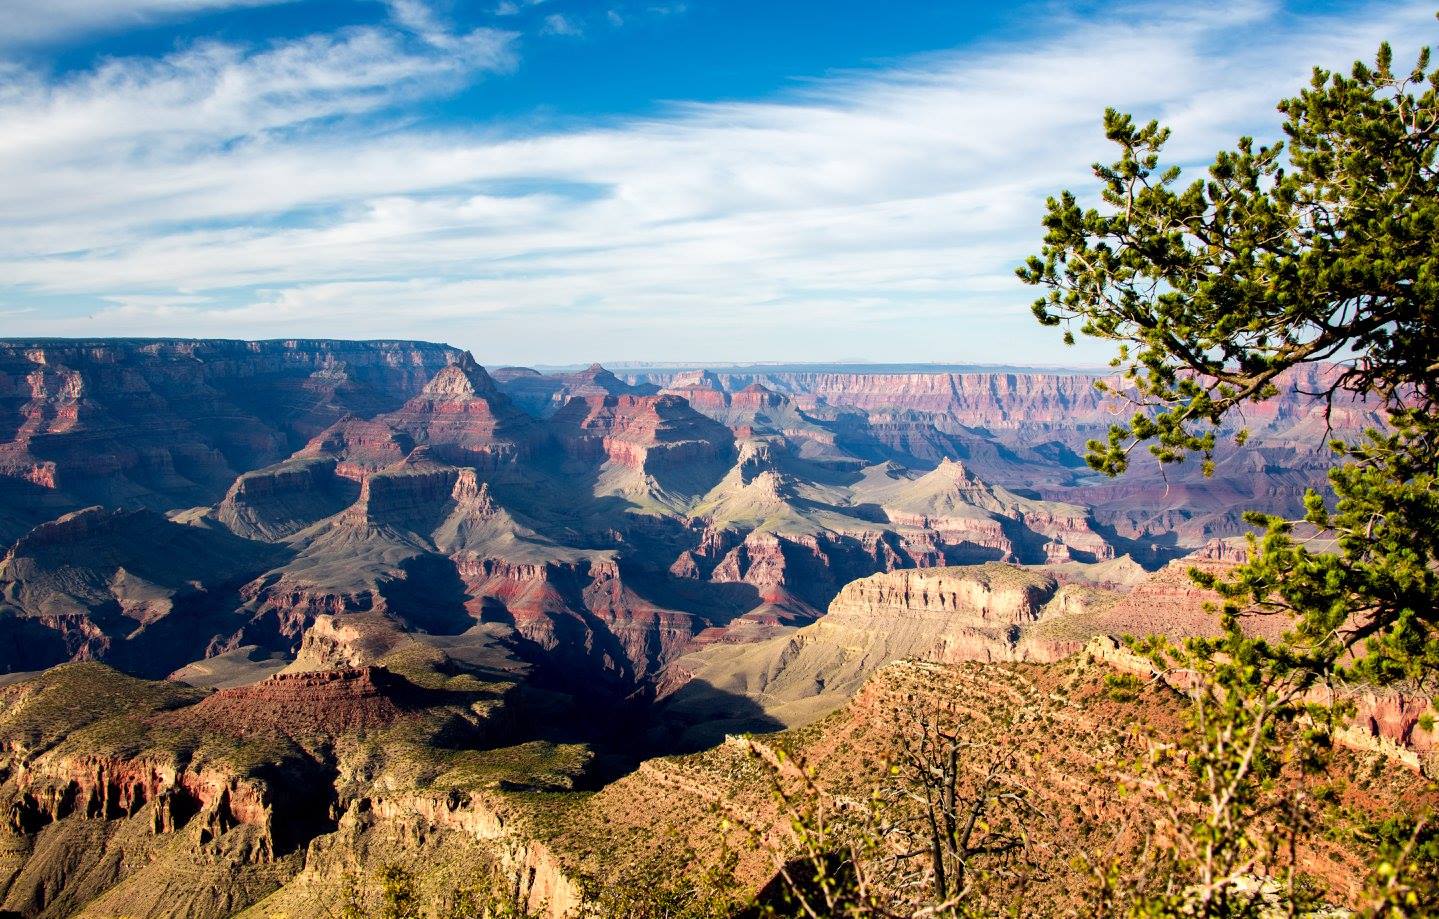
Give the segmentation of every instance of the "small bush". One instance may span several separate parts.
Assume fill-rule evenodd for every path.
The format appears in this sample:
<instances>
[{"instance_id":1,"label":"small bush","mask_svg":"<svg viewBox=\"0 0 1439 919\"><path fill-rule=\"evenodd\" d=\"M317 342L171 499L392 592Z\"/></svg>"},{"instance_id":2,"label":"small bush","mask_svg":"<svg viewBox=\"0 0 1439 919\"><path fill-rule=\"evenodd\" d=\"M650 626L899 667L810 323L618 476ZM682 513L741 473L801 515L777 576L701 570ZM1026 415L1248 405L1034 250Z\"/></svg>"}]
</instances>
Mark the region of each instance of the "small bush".
<instances>
[{"instance_id":1,"label":"small bush","mask_svg":"<svg viewBox=\"0 0 1439 919\"><path fill-rule=\"evenodd\" d=\"M1114 701L1123 702L1130 702L1135 700L1144 687L1144 681L1134 674L1107 674L1104 679L1107 696Z\"/></svg>"}]
</instances>

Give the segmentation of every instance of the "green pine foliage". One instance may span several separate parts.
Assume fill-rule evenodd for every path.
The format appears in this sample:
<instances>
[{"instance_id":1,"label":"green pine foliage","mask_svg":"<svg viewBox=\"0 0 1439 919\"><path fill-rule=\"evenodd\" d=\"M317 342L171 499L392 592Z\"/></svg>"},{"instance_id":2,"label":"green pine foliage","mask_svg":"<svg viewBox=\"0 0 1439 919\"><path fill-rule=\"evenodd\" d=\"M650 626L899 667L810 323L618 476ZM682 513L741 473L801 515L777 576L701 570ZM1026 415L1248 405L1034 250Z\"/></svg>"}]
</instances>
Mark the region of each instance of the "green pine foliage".
<instances>
[{"instance_id":1,"label":"green pine foliage","mask_svg":"<svg viewBox=\"0 0 1439 919\"><path fill-rule=\"evenodd\" d=\"M1353 444L1337 443L1330 495L1309 494L1303 530L1335 539L1335 551L1317 551L1296 536L1295 522L1256 514L1250 521L1263 528L1251 561L1230 580L1200 579L1228 597L1231 614L1241 607L1292 615L1296 627L1283 648L1265 649L1281 664L1329 674L1352 649L1363 655L1345 674L1383 682L1429 676L1439 661L1439 575L1439 487L1439 168L1439 69L1430 70L1427 47L1411 71L1396 74L1387 43L1372 66L1357 62L1348 76L1316 69L1309 88L1279 104L1287 140L1258 146L1249 137L1216 156L1207 178L1180 185L1180 169L1161 162L1169 130L1110 110L1104 131L1121 149L1116 163L1095 166L1103 206L1084 209L1071 191L1048 201L1043 250L1018 271L1023 281L1046 289L1033 308L1041 323L1116 342L1121 384L1110 389L1135 403L1134 417L1089 446L1088 463L1111 476L1126 471L1134 447L1145 443L1162 464L1197 454L1210 464L1224 419L1276 393L1281 373L1306 363L1336 361L1325 395L1352 393L1387 409L1392 425Z\"/></svg>"},{"instance_id":2,"label":"green pine foliage","mask_svg":"<svg viewBox=\"0 0 1439 919\"><path fill-rule=\"evenodd\" d=\"M1142 916L1306 915L1317 909L1291 855L1319 802L1300 794L1276 795L1279 776L1322 776L1343 707L1316 704L1316 687L1346 680L1433 686L1439 663L1439 172L1439 77L1425 48L1411 71L1396 74L1387 43L1372 66L1357 62L1348 76L1316 69L1308 89L1280 103L1286 141L1257 146L1249 137L1216 156L1207 178L1180 185L1181 169L1161 161L1169 130L1111 110L1105 115L1105 134L1121 148L1116 163L1095 166L1101 206L1084 209L1071 191L1048 201L1043 250L1017 271L1022 280L1045 289L1033 308L1040 323L1115 342L1119 383L1108 390L1134 403L1134 416L1088 447L1090 466L1113 477L1126 471L1134 448L1144 443L1162 465L1198 454L1208 475L1225 421L1278 392L1282 374L1307 363L1332 362L1321 398L1347 394L1381 406L1390 423L1353 443L1335 442L1329 494L1308 493L1302 521L1251 513L1250 559L1225 577L1193 570L1192 578L1223 596L1222 636L1174 648L1151 640L1138 649L1168 665L1185 667L1197 679L1189 732L1179 743L1193 780L1185 787L1158 784L1157 794L1202 802L1200 817L1175 812L1174 831L1158 852L1166 867L1160 887L1124 887L1124 865L1102 866L1098 913ZM1390 917L1432 915L1439 898L1439 860L1433 815L1407 814L1373 833L1371 865L1358 915ZM1250 637L1242 621L1254 615L1283 615L1288 631L1276 642Z\"/></svg>"}]
</instances>

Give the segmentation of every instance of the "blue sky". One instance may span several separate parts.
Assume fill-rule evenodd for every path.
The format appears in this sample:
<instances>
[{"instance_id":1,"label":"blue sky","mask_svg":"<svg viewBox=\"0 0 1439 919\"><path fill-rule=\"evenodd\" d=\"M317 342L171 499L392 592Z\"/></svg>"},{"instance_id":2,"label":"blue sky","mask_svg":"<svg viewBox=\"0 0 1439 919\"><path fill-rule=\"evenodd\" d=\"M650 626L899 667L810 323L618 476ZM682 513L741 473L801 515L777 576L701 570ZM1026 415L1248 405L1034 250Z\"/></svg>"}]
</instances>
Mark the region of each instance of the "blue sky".
<instances>
[{"instance_id":1,"label":"blue sky","mask_svg":"<svg viewBox=\"0 0 1439 919\"><path fill-rule=\"evenodd\" d=\"M495 362L842 360L1095 364L1108 355L1101 347L1066 348L1029 318L1030 291L1013 279L1013 266L1037 247L1044 196L1065 187L1087 189L1087 163L1108 155L1097 125L1106 104L1171 123L1175 159L1194 165L1242 133L1275 136L1274 101L1301 85L1311 65L1345 66L1389 36L1402 52L1436 34L1431 2L997 3L831 0L0 0L0 335L97 335L413 337L449 341Z\"/></svg>"}]
</instances>

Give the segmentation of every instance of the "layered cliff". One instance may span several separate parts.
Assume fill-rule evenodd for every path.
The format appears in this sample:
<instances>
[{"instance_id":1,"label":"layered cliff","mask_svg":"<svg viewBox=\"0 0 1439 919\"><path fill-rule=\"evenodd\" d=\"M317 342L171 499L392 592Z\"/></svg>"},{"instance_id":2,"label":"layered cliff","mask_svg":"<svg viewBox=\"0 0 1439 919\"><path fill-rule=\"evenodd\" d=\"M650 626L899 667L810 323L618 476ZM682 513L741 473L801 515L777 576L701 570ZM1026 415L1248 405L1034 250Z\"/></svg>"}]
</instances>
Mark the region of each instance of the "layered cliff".
<instances>
[{"instance_id":1,"label":"layered cliff","mask_svg":"<svg viewBox=\"0 0 1439 919\"><path fill-rule=\"evenodd\" d=\"M722 368L699 372L679 370L635 370L624 373L629 382L681 388L699 385L734 393L756 385L794 400L801 408L825 404L872 411L906 410L944 416L970 428L1042 431L1066 431L1079 425L1106 429L1112 421L1117 398L1093 386L1102 375L1093 373L995 370L916 370L898 373L853 366L834 371L823 367L768 369L757 366L750 368ZM1312 365L1290 372L1278 382L1280 394L1246 413L1246 423L1259 430L1290 432L1324 409L1312 394L1323 390L1336 371L1326 366ZM1341 428L1364 423L1373 417L1372 409L1350 396L1340 394L1336 419Z\"/></svg>"},{"instance_id":2,"label":"layered cliff","mask_svg":"<svg viewBox=\"0 0 1439 919\"><path fill-rule=\"evenodd\" d=\"M222 495L237 475L281 459L343 415L367 417L395 408L414 395L443 367L459 359L461 353L447 346L416 342L148 340L0 340L0 478L23 482L58 494L66 510L89 504L142 503L159 510L208 503Z\"/></svg>"},{"instance_id":3,"label":"layered cliff","mask_svg":"<svg viewBox=\"0 0 1439 919\"><path fill-rule=\"evenodd\" d=\"M96 507L75 512L36 528L16 542L0 560L0 665L6 672L36 670L69 660L106 659L134 672L157 677L204 655L213 642L243 626L243 617L236 614L240 593L251 579L286 559L285 549L233 536L225 531L179 525L150 510L111 511Z\"/></svg>"},{"instance_id":4,"label":"layered cliff","mask_svg":"<svg viewBox=\"0 0 1439 919\"><path fill-rule=\"evenodd\" d=\"M550 430L567 456L582 464L599 465L594 495L614 494L630 500L639 509L649 511L679 508L714 484L733 459L734 435L729 429L693 409L685 399L672 395L604 395L572 398L550 421Z\"/></svg>"},{"instance_id":5,"label":"layered cliff","mask_svg":"<svg viewBox=\"0 0 1439 919\"><path fill-rule=\"evenodd\" d=\"M548 375L523 367L500 367L493 372L494 378L512 400L524 410L537 417L549 417L574 398L602 398L611 395L651 395L658 389L651 385L634 386L623 381L597 363L577 372L568 374Z\"/></svg>"},{"instance_id":6,"label":"layered cliff","mask_svg":"<svg viewBox=\"0 0 1439 919\"><path fill-rule=\"evenodd\" d=\"M767 724L800 725L842 705L876 669L893 660L910 659L944 663L969 661L1055 660L1075 651L1080 643L1030 638L1028 627L1045 619L1091 613L1113 601L1105 592L1060 585L1044 573L996 563L981 565L887 572L846 584L829 606L827 614L811 625L750 644L716 644L681 658L672 665L661 688L662 710L674 730L684 731L685 744L703 744L728 731L752 730Z\"/></svg>"},{"instance_id":7,"label":"layered cliff","mask_svg":"<svg viewBox=\"0 0 1439 919\"><path fill-rule=\"evenodd\" d=\"M346 418L317 435L299 456L333 457L340 461L342 473L358 478L368 472L405 460L414 450L422 448L439 461L493 470L528 454L534 435L532 419L513 405L481 366L466 352L431 378L420 392L395 410L372 417Z\"/></svg>"},{"instance_id":8,"label":"layered cliff","mask_svg":"<svg viewBox=\"0 0 1439 919\"><path fill-rule=\"evenodd\" d=\"M1094 517L1126 539L1138 541L1137 552L1177 535L1181 545L1193 548L1210 539L1244 532L1243 509L1293 515L1301 514L1304 489L1324 486L1329 432L1350 435L1384 422L1376 408L1340 391L1331 403L1313 395L1325 390L1337 371L1331 366L1309 366L1282 376L1276 397L1246 409L1244 423L1251 436L1241 448L1221 438L1218 475L1207 479L1195 463L1161 471L1145 463L1117 482L1091 476L1080 456L1086 440L1103 435L1115 419L1131 411L1128 400L1095 389L1096 376L1071 372L941 371L890 372L885 369L766 368L760 366L703 371L629 371L626 378L692 394L719 393L704 400L720 418L729 410L723 401L757 385L787 398L795 408L824 421L839 451L871 463L887 461L927 469L945 460L960 460L995 484L1042 493L1043 498L1090 507Z\"/></svg>"},{"instance_id":9,"label":"layered cliff","mask_svg":"<svg viewBox=\"0 0 1439 919\"><path fill-rule=\"evenodd\" d=\"M410 676L375 665L284 674L250 686L205 693L172 683L136 680L94 663L60 666L37 678L0 689L0 804L8 815L0 834L0 905L34 917L137 915L221 919L293 886L304 872L340 858L344 869L425 857L424 837L447 838L446 851L465 856L470 870L507 855L499 834L473 832L500 820L503 805L485 802L497 782L523 787L571 788L588 761L583 752L536 741L511 750L497 749L525 719L507 713L507 682L480 681L463 656L419 663L412 652L393 644L384 659ZM329 903L343 894L344 874L336 872L323 889ZM353 832L358 820L380 829L361 842ZM565 878L554 873L542 892L562 894ZM471 831L468 848L450 830Z\"/></svg>"}]
</instances>

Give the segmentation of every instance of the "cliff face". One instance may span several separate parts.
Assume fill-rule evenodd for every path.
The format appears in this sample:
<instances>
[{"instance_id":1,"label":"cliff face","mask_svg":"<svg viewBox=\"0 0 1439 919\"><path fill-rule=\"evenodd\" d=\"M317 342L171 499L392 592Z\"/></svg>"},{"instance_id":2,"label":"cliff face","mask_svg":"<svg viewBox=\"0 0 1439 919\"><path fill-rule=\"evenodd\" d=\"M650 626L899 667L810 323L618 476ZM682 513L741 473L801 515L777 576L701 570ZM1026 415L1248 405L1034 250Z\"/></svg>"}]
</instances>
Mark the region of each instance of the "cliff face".
<instances>
[{"instance_id":1,"label":"cliff face","mask_svg":"<svg viewBox=\"0 0 1439 919\"><path fill-rule=\"evenodd\" d=\"M277 737L293 735L309 738L326 735L341 736L371 733L392 726L403 718L406 711L423 707L425 693L382 667L372 665L279 674L252 685L221 689L194 706L159 717L158 723L192 728L218 735Z\"/></svg>"},{"instance_id":2,"label":"cliff face","mask_svg":"<svg viewBox=\"0 0 1439 919\"><path fill-rule=\"evenodd\" d=\"M1077 650L1083 641L1061 640L1030 633L1034 625L1089 612L1098 599L1059 585L1048 575L1003 564L987 563L982 565L894 571L874 575L846 584L818 622L752 643L712 645L684 656L672 664L661 687L662 713L684 746L702 746L727 733L809 723L848 700L874 671L890 661L908 659L934 662L1056 660Z\"/></svg>"},{"instance_id":3,"label":"cliff face","mask_svg":"<svg viewBox=\"0 0 1439 919\"><path fill-rule=\"evenodd\" d=\"M550 904L556 917L578 902L578 891L539 844L532 844L495 787L570 788L589 760L582 751L537 741L491 753L495 745L515 742L514 730L540 726L510 707L512 678L498 678L497 658L475 667L474 648L451 643L452 656L394 632L378 641L384 623L369 619L357 635L346 625L328 623L333 644L406 670L408 677L377 663L296 672L209 694L168 682L136 680L98 664L69 665L0 690L0 806L8 816L0 825L0 907L47 919L79 914L221 919L273 898L307 904L291 915L321 915L355 882L367 886L375 865L406 864L428 878L462 887L486 864L534 872L533 905ZM458 856L463 870L439 877L436 866Z\"/></svg>"},{"instance_id":4,"label":"cliff face","mask_svg":"<svg viewBox=\"0 0 1439 919\"><path fill-rule=\"evenodd\" d=\"M710 465L728 460L735 440L731 431L694 410L686 400L677 396L596 395L572 398L550 422L566 452L579 459L590 461L604 460L660 477L688 466Z\"/></svg>"},{"instance_id":5,"label":"cliff face","mask_svg":"<svg viewBox=\"0 0 1439 919\"><path fill-rule=\"evenodd\" d=\"M227 532L179 525L149 510L111 511L96 507L78 511L38 527L16 542L0 560L0 667L7 671L34 670L71 660L108 659L134 672L157 677L203 655L215 635L233 632L244 620L235 613L240 590L254 577L285 559L284 549L234 536Z\"/></svg>"},{"instance_id":6,"label":"cliff face","mask_svg":"<svg viewBox=\"0 0 1439 919\"><path fill-rule=\"evenodd\" d=\"M1245 508L1290 515L1301 514L1304 489L1323 486L1329 460L1326 429L1349 435L1383 422L1371 406L1339 392L1326 420L1324 403L1314 397L1334 375L1334 368L1314 366L1281 377L1278 396L1246 409L1244 423L1252 435L1245 447L1235 447L1224 438L1217 459L1221 471L1212 479L1203 477L1196 463L1167 469L1165 474L1144 462L1118 481L1093 478L1080 456L1087 440L1103 436L1115 419L1130 411L1128 402L1094 389L1095 376L1060 372L885 372L750 368L699 372L641 371L626 374L631 382L660 385L694 397L700 409L721 419L736 414L728 402L756 386L779 395L827 429L840 452L872 462L891 460L916 468L930 468L946 460L961 460L987 481L1090 508L1094 517L1126 539L1149 544L1175 534L1188 547L1247 530L1240 514Z\"/></svg>"},{"instance_id":7,"label":"cliff face","mask_svg":"<svg viewBox=\"0 0 1439 919\"><path fill-rule=\"evenodd\" d=\"M583 370L572 374L544 375L528 368L504 367L495 370L492 375L510 398L524 410L537 417L549 417L575 398L591 399L614 395L647 395L655 393L656 387L647 385L635 386L626 383L597 363Z\"/></svg>"},{"instance_id":8,"label":"cliff face","mask_svg":"<svg viewBox=\"0 0 1439 919\"><path fill-rule=\"evenodd\" d=\"M369 866L381 862L406 868L421 879L421 897L437 902L489 875L508 893L517 885L532 915L546 919L570 919L581 914L585 901L581 885L559 863L546 845L537 840L516 809L486 792L427 791L415 792L380 792L354 800L340 818L335 832L316 839L305 853L304 868L279 890L240 915L242 919L265 919L277 915L325 915L335 901L366 876Z\"/></svg>"},{"instance_id":9,"label":"cliff face","mask_svg":"<svg viewBox=\"0 0 1439 919\"><path fill-rule=\"evenodd\" d=\"M933 617L966 625L1002 628L1038 620L1042 604L1054 593L1055 585L1041 578L1027 577L1017 570L984 565L979 572L964 568L952 568L897 572L861 579L846 585L830 606L831 622L852 618L890 621L917 620Z\"/></svg>"},{"instance_id":10,"label":"cliff face","mask_svg":"<svg viewBox=\"0 0 1439 919\"><path fill-rule=\"evenodd\" d=\"M248 538L279 541L320 520L338 513L359 498L359 487L352 479L338 474L335 459L322 457L291 461L243 474L235 480L216 509L216 519L234 533Z\"/></svg>"},{"instance_id":11,"label":"cliff face","mask_svg":"<svg viewBox=\"0 0 1439 919\"><path fill-rule=\"evenodd\" d=\"M801 407L840 406L869 411L912 411L945 416L969 428L1064 431L1079 426L1107 428L1112 421L1115 398L1093 387L1099 375L1053 372L972 371L966 372L913 372L905 373L811 370L768 370L759 367L744 370L676 371L638 371L625 374L630 381L676 388L703 388L737 392L756 386L788 397ZM1316 365L1293 372L1280 381L1280 394L1245 415L1248 423L1259 429L1289 429L1316 414L1315 400L1307 394L1320 390L1333 371ZM1343 428L1370 416L1362 404L1342 396L1339 401L1338 423Z\"/></svg>"},{"instance_id":12,"label":"cliff face","mask_svg":"<svg viewBox=\"0 0 1439 919\"><path fill-rule=\"evenodd\" d=\"M276 462L344 415L367 417L396 407L415 394L444 366L459 359L460 352L446 346L415 342L106 340L91 341L0 340L0 478L27 483L62 495L59 505L138 503L161 509L210 503L224 493L237 474Z\"/></svg>"},{"instance_id":13,"label":"cliff face","mask_svg":"<svg viewBox=\"0 0 1439 919\"><path fill-rule=\"evenodd\" d=\"M343 471L355 478L404 460L417 448L424 448L429 456L444 462L491 470L510 464L528 453L535 434L532 419L516 408L467 352L430 378L421 391L397 409L371 418L347 418L318 434L299 455L338 458Z\"/></svg>"},{"instance_id":14,"label":"cliff face","mask_svg":"<svg viewBox=\"0 0 1439 919\"><path fill-rule=\"evenodd\" d=\"M150 743L150 719L196 702L201 693L171 685L133 680L97 664L58 667L39 678L0 690L0 801L9 815L1 832L4 855L0 857L0 896L4 907L28 916L71 916L148 872L155 884L135 886L126 906L153 915L219 917L244 907L293 869L295 847L324 823L326 804L322 787L311 783L317 777L302 759L278 755L267 777L233 761ZM304 792L281 796L275 787L286 780Z\"/></svg>"}]
</instances>

